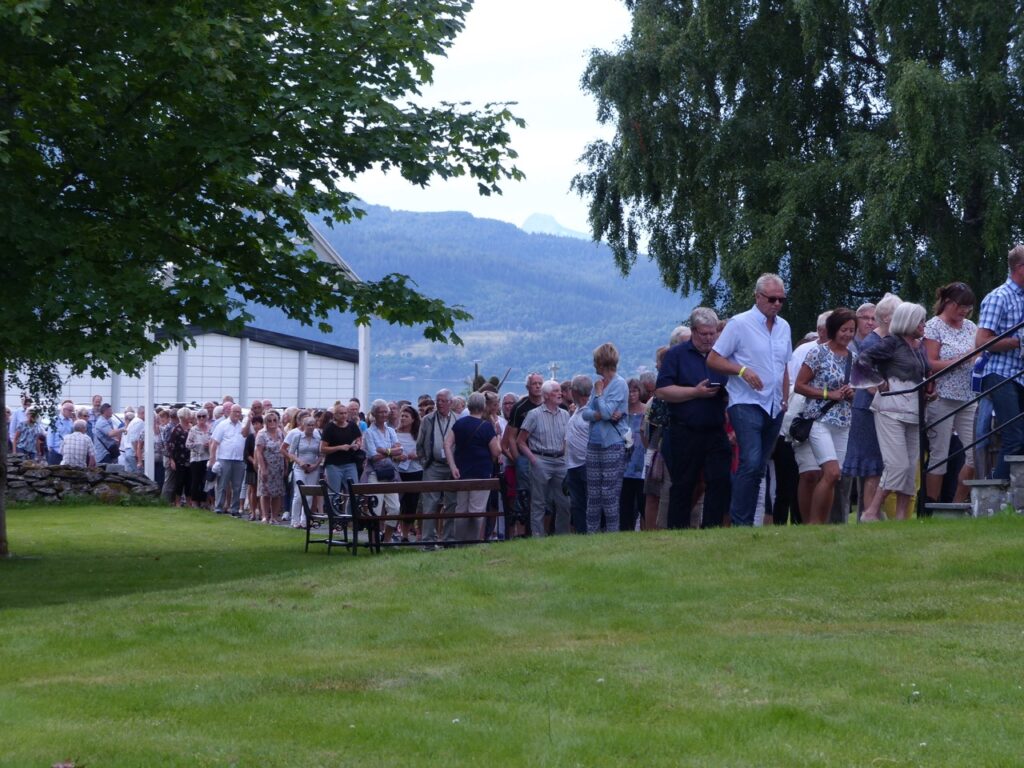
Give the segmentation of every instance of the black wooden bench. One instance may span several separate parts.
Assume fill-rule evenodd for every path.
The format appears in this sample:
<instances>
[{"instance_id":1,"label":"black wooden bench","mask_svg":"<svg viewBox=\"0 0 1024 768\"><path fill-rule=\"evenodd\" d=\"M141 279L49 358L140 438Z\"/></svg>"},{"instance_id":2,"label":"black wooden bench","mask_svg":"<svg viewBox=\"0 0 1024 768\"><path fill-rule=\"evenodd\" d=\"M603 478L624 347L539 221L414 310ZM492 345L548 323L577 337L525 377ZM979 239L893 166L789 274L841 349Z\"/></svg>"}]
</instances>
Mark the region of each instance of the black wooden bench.
<instances>
[{"instance_id":1,"label":"black wooden bench","mask_svg":"<svg viewBox=\"0 0 1024 768\"><path fill-rule=\"evenodd\" d=\"M477 518L488 518L504 516L504 512L461 513L447 512L404 514L378 514L375 510L379 507L378 496L391 493L455 493L461 491L501 491L501 483L498 478L464 480L429 480L398 482L366 483L348 483L349 518L355 531L366 529L368 534L367 544L355 543L357 537L353 535L353 543L349 546L354 556L359 546L365 546L372 552L379 553L384 546L422 546L425 542L417 541L413 542L392 540L387 542L381 541L379 523L434 520L438 521ZM460 539L428 543L449 544L470 544L485 543L487 539Z\"/></svg>"},{"instance_id":2,"label":"black wooden bench","mask_svg":"<svg viewBox=\"0 0 1024 768\"><path fill-rule=\"evenodd\" d=\"M298 480L297 485L306 520L305 533L305 551L308 552L310 544L325 544L328 556L333 547L355 548L356 546L375 547L379 532L376 526L369 523L372 514L368 511L361 515L359 523L354 522L350 509L349 498L347 494L335 492L322 480L316 485L307 485ZM322 511L314 513L312 500L317 498L322 499ZM315 538L314 529L324 527L324 538ZM366 541L360 543L358 533L361 529L367 532ZM367 504L365 499L359 503Z\"/></svg>"}]
</instances>

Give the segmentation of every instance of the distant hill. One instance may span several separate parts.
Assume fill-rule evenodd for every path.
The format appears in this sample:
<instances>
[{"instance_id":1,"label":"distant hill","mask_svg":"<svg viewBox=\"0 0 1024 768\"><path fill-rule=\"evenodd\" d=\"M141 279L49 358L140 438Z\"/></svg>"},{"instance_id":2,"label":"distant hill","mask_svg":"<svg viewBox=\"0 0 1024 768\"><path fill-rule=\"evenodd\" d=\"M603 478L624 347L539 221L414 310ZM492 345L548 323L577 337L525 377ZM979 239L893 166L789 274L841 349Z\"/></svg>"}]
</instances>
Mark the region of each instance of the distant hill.
<instances>
[{"instance_id":1,"label":"distant hill","mask_svg":"<svg viewBox=\"0 0 1024 768\"><path fill-rule=\"evenodd\" d=\"M535 213L528 217L521 227L524 232L535 234L546 234L588 240L592 240L588 234L564 227L551 215Z\"/></svg>"},{"instance_id":2,"label":"distant hill","mask_svg":"<svg viewBox=\"0 0 1024 768\"><path fill-rule=\"evenodd\" d=\"M652 367L655 350L697 303L661 287L655 266L642 259L628 278L620 276L606 247L593 242L543 234L531 234L505 222L476 218L464 212L416 213L369 205L364 219L331 229L318 219L312 221L362 279L374 280L394 271L412 276L422 292L465 307L475 318L458 329L464 347L431 343L422 338L422 329L374 324L371 336L371 390L374 396L408 398L446 386L462 390L478 359L482 374L502 376L511 367L507 389L521 390L527 371L538 371L548 375L550 363L556 363L560 380L579 372L592 373L591 350L604 341L614 341L623 356L619 371L626 375ZM252 307L257 326L352 347L356 346L356 333L349 317L333 317L334 332L327 337L271 309Z\"/></svg>"}]
</instances>

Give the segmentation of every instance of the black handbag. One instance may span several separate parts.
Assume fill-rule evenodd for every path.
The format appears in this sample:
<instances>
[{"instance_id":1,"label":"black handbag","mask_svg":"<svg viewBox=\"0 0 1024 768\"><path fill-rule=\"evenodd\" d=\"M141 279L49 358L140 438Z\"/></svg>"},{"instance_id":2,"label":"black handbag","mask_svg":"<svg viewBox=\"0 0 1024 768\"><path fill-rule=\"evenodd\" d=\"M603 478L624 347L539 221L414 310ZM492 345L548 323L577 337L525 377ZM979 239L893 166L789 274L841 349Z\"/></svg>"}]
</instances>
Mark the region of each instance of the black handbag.
<instances>
[{"instance_id":1,"label":"black handbag","mask_svg":"<svg viewBox=\"0 0 1024 768\"><path fill-rule=\"evenodd\" d=\"M812 426L815 419L801 414L792 419L789 430L789 436L793 443L800 443L804 442L809 438ZM825 413L832 404L832 402L823 408L821 413Z\"/></svg>"},{"instance_id":2,"label":"black handbag","mask_svg":"<svg viewBox=\"0 0 1024 768\"><path fill-rule=\"evenodd\" d=\"M393 482L397 477L397 468L392 459L385 457L386 458L376 459L372 462L373 466L373 470L379 482Z\"/></svg>"},{"instance_id":3,"label":"black handbag","mask_svg":"<svg viewBox=\"0 0 1024 768\"><path fill-rule=\"evenodd\" d=\"M794 444L804 443L809 438L812 426L815 420L826 414L838 401L829 401L819 412L816 417L811 417L807 416L802 413L794 417L791 421L788 434ZM845 366L845 372L844 385L849 383L851 373L853 353L848 351Z\"/></svg>"}]
</instances>

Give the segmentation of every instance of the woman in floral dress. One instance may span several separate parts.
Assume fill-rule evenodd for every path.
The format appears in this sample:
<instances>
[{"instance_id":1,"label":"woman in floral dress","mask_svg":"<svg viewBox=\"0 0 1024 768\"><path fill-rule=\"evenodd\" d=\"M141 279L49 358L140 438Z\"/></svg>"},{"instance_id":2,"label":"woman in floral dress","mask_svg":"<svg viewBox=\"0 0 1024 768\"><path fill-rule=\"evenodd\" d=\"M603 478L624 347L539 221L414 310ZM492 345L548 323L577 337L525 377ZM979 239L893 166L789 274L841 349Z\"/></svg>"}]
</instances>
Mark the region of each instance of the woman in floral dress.
<instances>
[{"instance_id":1,"label":"woman in floral dress","mask_svg":"<svg viewBox=\"0 0 1024 768\"><path fill-rule=\"evenodd\" d=\"M265 427L256 438L255 453L258 475L257 493L261 508L261 521L268 524L281 523L282 505L285 494L285 476L286 458L283 451L284 433L280 425L280 415L275 411L270 411L264 417Z\"/></svg>"}]
</instances>

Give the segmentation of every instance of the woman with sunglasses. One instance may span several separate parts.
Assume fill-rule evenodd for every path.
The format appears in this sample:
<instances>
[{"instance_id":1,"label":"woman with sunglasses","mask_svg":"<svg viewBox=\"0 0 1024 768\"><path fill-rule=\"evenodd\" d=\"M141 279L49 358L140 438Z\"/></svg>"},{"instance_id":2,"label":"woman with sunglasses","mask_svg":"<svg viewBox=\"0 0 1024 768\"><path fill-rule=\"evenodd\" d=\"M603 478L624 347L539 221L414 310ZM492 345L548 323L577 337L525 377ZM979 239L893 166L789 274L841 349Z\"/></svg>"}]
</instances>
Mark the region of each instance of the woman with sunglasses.
<instances>
[{"instance_id":1,"label":"woman with sunglasses","mask_svg":"<svg viewBox=\"0 0 1024 768\"><path fill-rule=\"evenodd\" d=\"M974 355L977 325L969 319L975 304L975 294L965 283L957 282L939 288L936 293L935 314L925 325L924 347L931 370L936 372ZM974 397L971 387L971 365L965 362L960 364L955 370L937 380L937 399L928 404L927 422L932 423L952 412ZM941 422L928 431L930 449L929 466L944 462L949 458L951 438L954 428L963 446L974 442L974 429L977 402ZM963 466L959 474L954 502L967 501L970 489L963 483L975 477L973 449L965 452ZM926 474L926 495L930 501L939 501L944 477L949 466L948 462L942 464Z\"/></svg>"},{"instance_id":2,"label":"woman with sunglasses","mask_svg":"<svg viewBox=\"0 0 1024 768\"><path fill-rule=\"evenodd\" d=\"M261 510L261 522L268 524L280 523L283 501L285 494L285 478L286 460L284 434L280 424L280 415L272 410L264 415L265 428L257 437L255 443L255 452L258 480L257 489Z\"/></svg>"},{"instance_id":3,"label":"woman with sunglasses","mask_svg":"<svg viewBox=\"0 0 1024 768\"><path fill-rule=\"evenodd\" d=\"M208 508L208 495L205 489L206 481L206 466L209 460L209 444L211 433L209 426L209 413L204 409L199 409L194 413L195 425L189 429L185 444L190 453L189 490L190 507Z\"/></svg>"}]
</instances>

